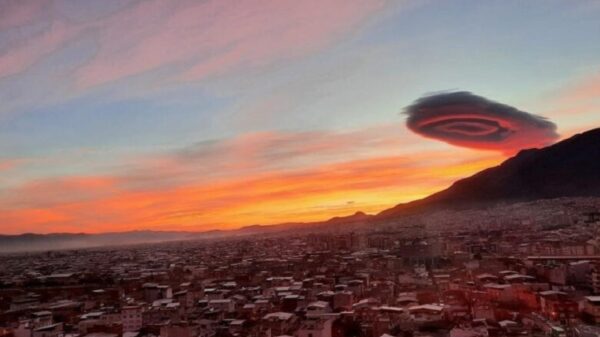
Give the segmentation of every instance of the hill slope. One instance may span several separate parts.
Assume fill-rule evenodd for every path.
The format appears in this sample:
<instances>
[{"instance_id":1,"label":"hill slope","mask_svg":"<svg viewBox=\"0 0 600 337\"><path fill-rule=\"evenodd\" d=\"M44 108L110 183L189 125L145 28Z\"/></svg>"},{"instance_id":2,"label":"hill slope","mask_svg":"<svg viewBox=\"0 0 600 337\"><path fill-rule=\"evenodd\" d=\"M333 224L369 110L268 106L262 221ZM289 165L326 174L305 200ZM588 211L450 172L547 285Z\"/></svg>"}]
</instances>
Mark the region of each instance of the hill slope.
<instances>
[{"instance_id":1,"label":"hill slope","mask_svg":"<svg viewBox=\"0 0 600 337\"><path fill-rule=\"evenodd\" d=\"M378 214L376 218L386 218L429 209L446 207L461 208L482 205L500 201L511 202L561 197L582 196L600 196L600 128L582 133L545 148L524 150L498 166L484 170L470 177L458 181L448 188L423 199L395 206Z\"/></svg>"}]
</instances>

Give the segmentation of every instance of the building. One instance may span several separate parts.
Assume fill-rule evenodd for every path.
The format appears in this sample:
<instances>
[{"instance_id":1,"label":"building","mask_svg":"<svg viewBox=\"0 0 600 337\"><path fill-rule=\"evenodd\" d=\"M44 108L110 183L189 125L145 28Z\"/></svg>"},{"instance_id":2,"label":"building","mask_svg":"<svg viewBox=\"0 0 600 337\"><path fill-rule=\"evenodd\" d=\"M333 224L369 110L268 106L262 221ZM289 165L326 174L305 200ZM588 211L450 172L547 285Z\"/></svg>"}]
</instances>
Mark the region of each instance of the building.
<instances>
[{"instance_id":1,"label":"building","mask_svg":"<svg viewBox=\"0 0 600 337\"><path fill-rule=\"evenodd\" d=\"M235 303L233 300L229 299L214 299L208 301L208 307L216 310L220 310L227 313L231 313L235 311Z\"/></svg>"},{"instance_id":2,"label":"building","mask_svg":"<svg viewBox=\"0 0 600 337\"><path fill-rule=\"evenodd\" d=\"M143 320L142 319L143 309L139 306L126 306L121 309L121 320L123 327L123 332L129 332L138 331L141 329Z\"/></svg>"},{"instance_id":3,"label":"building","mask_svg":"<svg viewBox=\"0 0 600 337\"><path fill-rule=\"evenodd\" d=\"M597 324L600 323L600 296L588 296L584 298L583 310L583 314L588 316L593 322Z\"/></svg>"},{"instance_id":4,"label":"building","mask_svg":"<svg viewBox=\"0 0 600 337\"><path fill-rule=\"evenodd\" d=\"M333 319L310 318L303 321L302 322L297 332L297 337L332 337L332 325Z\"/></svg>"},{"instance_id":5,"label":"building","mask_svg":"<svg viewBox=\"0 0 600 337\"><path fill-rule=\"evenodd\" d=\"M543 315L550 319L563 322L568 322L578 317L579 309L578 303L570 298L566 293L557 291L550 290L548 291L539 292L540 298L540 310Z\"/></svg>"},{"instance_id":6,"label":"building","mask_svg":"<svg viewBox=\"0 0 600 337\"><path fill-rule=\"evenodd\" d=\"M438 323L445 319L444 314L443 308L441 305L431 304L426 304L422 305L414 306L408 309L411 317L414 322L418 324Z\"/></svg>"}]
</instances>

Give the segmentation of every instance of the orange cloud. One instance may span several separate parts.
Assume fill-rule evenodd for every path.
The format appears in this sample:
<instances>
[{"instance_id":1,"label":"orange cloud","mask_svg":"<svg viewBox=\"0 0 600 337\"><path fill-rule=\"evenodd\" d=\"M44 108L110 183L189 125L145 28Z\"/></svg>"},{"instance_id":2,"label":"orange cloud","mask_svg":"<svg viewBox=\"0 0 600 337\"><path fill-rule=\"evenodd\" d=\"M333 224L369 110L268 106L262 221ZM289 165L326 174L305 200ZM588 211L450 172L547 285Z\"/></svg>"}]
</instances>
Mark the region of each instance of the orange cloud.
<instances>
[{"instance_id":1,"label":"orange cloud","mask_svg":"<svg viewBox=\"0 0 600 337\"><path fill-rule=\"evenodd\" d=\"M580 81L571 87L566 89L563 94L562 100L573 102L576 101L600 100L600 72Z\"/></svg>"},{"instance_id":2,"label":"orange cloud","mask_svg":"<svg viewBox=\"0 0 600 337\"><path fill-rule=\"evenodd\" d=\"M569 128L576 129L582 128L581 125L585 124L589 130L589 124L596 124L600 122L598 117L600 109L600 73L595 73L576 80L559 89L552 92L545 99L550 102L550 109L546 114L556 116L553 118L565 118L561 125L565 125ZM567 134L562 137L570 136Z\"/></svg>"},{"instance_id":3,"label":"orange cloud","mask_svg":"<svg viewBox=\"0 0 600 337\"><path fill-rule=\"evenodd\" d=\"M393 134L394 128L379 127L370 129L342 133L314 132L312 138L305 134L263 133L199 146L172 154L139 160L137 168L107 176L53 178L25 184L0 195L0 222L7 225L2 231L14 233L30 231L41 232L72 231L96 232L141 229L175 229L204 230L218 228L233 228L256 223L267 224L286 222L323 220L333 216L346 215L358 210L376 212L399 202L420 198L449 185L457 179L499 162L503 157L473 151L440 149L422 150L410 148L410 141L404 140L404 148Z\"/></svg>"},{"instance_id":4,"label":"orange cloud","mask_svg":"<svg viewBox=\"0 0 600 337\"><path fill-rule=\"evenodd\" d=\"M0 160L0 172L7 171L14 169L21 161L22 160L14 159L7 159L3 160Z\"/></svg>"}]
</instances>

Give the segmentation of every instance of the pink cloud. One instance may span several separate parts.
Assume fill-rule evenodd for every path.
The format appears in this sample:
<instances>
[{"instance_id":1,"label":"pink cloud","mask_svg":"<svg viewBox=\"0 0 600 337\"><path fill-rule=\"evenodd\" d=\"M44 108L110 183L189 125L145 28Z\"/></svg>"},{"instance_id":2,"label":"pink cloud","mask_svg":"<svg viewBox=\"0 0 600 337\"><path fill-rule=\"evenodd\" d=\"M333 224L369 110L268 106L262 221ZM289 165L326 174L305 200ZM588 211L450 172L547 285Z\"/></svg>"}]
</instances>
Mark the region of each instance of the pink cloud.
<instances>
[{"instance_id":1,"label":"pink cloud","mask_svg":"<svg viewBox=\"0 0 600 337\"><path fill-rule=\"evenodd\" d=\"M240 32L240 27L234 22L228 23L224 30L228 32L223 38L227 41L226 48L222 48L220 52L207 60L192 67L183 77L189 79L198 79L241 66L261 66L273 60L292 57L316 50L331 42L337 37L365 19L368 15L381 8L382 3L378 1L359 1L355 2L339 1L299 1L291 3L279 3L269 7L269 11L263 11L245 21L243 27L248 27L243 30L247 35L245 39L238 39L236 35Z\"/></svg>"},{"instance_id":2,"label":"pink cloud","mask_svg":"<svg viewBox=\"0 0 600 337\"><path fill-rule=\"evenodd\" d=\"M0 173L3 172L9 171L14 169L21 164L22 160L18 159L6 159L4 160L0 160Z\"/></svg>"},{"instance_id":3,"label":"pink cloud","mask_svg":"<svg viewBox=\"0 0 600 337\"><path fill-rule=\"evenodd\" d=\"M545 114L550 116L561 122L557 123L566 129L580 130L588 129L592 126L597 126L600 122L599 114L600 110L600 72L593 72L571 81L563 86L548 93L544 97L548 107ZM568 137L571 133L567 133L562 136Z\"/></svg>"},{"instance_id":4,"label":"pink cloud","mask_svg":"<svg viewBox=\"0 0 600 337\"><path fill-rule=\"evenodd\" d=\"M598 73L580 81L572 87L565 90L565 95L564 99L573 100L596 100L600 98L600 73Z\"/></svg>"},{"instance_id":5,"label":"pink cloud","mask_svg":"<svg viewBox=\"0 0 600 337\"><path fill-rule=\"evenodd\" d=\"M469 92L445 92L423 97L419 99L405 110L407 117L407 127L415 133L428 138L440 140L453 145L477 149L500 151L506 154L513 154L522 149L546 146L556 141L559 137L556 131L556 125L543 117L519 110L511 106L493 101Z\"/></svg>"},{"instance_id":6,"label":"pink cloud","mask_svg":"<svg viewBox=\"0 0 600 337\"><path fill-rule=\"evenodd\" d=\"M0 78L17 74L24 71L44 57L60 48L72 38L76 35L76 30L61 22L55 22L45 31L21 42L4 53L0 55Z\"/></svg>"},{"instance_id":7,"label":"pink cloud","mask_svg":"<svg viewBox=\"0 0 600 337\"><path fill-rule=\"evenodd\" d=\"M138 159L137 164L142 161L144 169L135 170L127 180L138 186L154 180L172 183L176 181L184 184L190 182L224 180L247 175L259 175L269 172L306 168L319 164L342 162L351 158L363 158L411 151L417 143L411 140L412 135L402 136L398 134L401 124L387 124L367 128L343 132L323 131L288 132L261 132L244 134L230 139L226 139L204 144L198 144L164 156L151 156ZM147 166L153 167L150 171ZM156 179L158 174L161 179Z\"/></svg>"},{"instance_id":8,"label":"pink cloud","mask_svg":"<svg viewBox=\"0 0 600 337\"><path fill-rule=\"evenodd\" d=\"M31 23L42 15L44 10L47 10L47 6L48 2L44 1L18 0L8 0L0 3L0 29L9 29L26 25Z\"/></svg>"},{"instance_id":9,"label":"pink cloud","mask_svg":"<svg viewBox=\"0 0 600 337\"><path fill-rule=\"evenodd\" d=\"M149 0L139 2L109 15L81 23L77 23L60 17L47 3L31 1L16 1L0 7L0 30L4 31L44 22L48 23L50 28L32 37L23 38L0 54L0 78L16 74L25 71L51 53L59 50L75 38L90 38L97 43L95 55L73 73L78 87L83 88L98 85L172 65L178 74L172 78L180 80L197 80L210 76L226 74L236 70L264 66L271 63L305 55L325 47L351 32L373 14L383 7L385 0L308 0L302 1L284 0L280 1L262 0L233 1L211 0L201 2L188 0L173 1Z\"/></svg>"},{"instance_id":10,"label":"pink cloud","mask_svg":"<svg viewBox=\"0 0 600 337\"><path fill-rule=\"evenodd\" d=\"M306 54L323 47L365 20L369 15L382 8L383 0L355 1L332 0L280 1L259 0L236 2L211 0L203 2L182 1L177 3L160 1L144 1L97 24L99 50L94 58L77 72L77 82L84 87L98 85L159 68L168 65L176 65L189 68L181 75L181 79L196 80L209 76L225 73L239 67L253 67Z\"/></svg>"}]
</instances>

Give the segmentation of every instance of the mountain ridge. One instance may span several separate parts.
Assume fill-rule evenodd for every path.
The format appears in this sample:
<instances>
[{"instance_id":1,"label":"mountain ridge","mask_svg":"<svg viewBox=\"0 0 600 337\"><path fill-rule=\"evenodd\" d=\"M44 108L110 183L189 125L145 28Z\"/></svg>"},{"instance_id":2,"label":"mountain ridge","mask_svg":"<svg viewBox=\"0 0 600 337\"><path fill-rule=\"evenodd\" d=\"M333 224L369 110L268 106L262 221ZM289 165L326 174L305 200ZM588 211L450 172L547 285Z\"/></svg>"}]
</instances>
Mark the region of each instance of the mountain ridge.
<instances>
[{"instance_id":1,"label":"mountain ridge","mask_svg":"<svg viewBox=\"0 0 600 337\"><path fill-rule=\"evenodd\" d=\"M544 148L522 150L516 155L506 160L497 166L485 169L469 177L458 180L449 187L422 199L400 204L376 214L376 218L382 219L416 211L420 211L443 207L457 208L478 206L500 201L517 202L561 197L582 196L600 196L600 128L596 128L571 137Z\"/></svg>"},{"instance_id":2,"label":"mountain ridge","mask_svg":"<svg viewBox=\"0 0 600 337\"><path fill-rule=\"evenodd\" d=\"M0 251L24 251L22 245L40 245L37 250L43 250L106 246L104 245L149 243L206 238L217 238L233 235L244 235L329 226L341 226L366 223L375 225L393 218L443 208L475 208L499 202L514 202L563 197L600 196L600 128L595 128L540 149L525 149L496 166L485 169L468 177L456 181L449 187L422 199L400 204L372 215L359 211L351 215L335 217L319 222L303 222L268 225L251 225L232 230L213 230L201 232L187 231L163 231L141 230L92 234L88 233L52 233L46 234L26 233L15 235L0 235Z\"/></svg>"}]
</instances>

